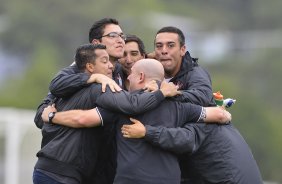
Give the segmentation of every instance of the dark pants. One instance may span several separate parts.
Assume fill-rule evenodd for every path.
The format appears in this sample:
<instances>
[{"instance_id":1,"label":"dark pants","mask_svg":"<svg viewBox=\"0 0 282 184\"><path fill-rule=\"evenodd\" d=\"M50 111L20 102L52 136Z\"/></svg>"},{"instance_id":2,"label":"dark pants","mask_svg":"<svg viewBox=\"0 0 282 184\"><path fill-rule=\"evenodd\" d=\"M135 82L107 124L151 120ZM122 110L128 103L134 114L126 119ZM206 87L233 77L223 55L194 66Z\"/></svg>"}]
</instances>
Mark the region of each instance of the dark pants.
<instances>
[{"instance_id":1,"label":"dark pants","mask_svg":"<svg viewBox=\"0 0 282 184\"><path fill-rule=\"evenodd\" d=\"M35 170L34 169L33 176L33 183L36 184L63 184L59 182L44 174L39 171Z\"/></svg>"}]
</instances>

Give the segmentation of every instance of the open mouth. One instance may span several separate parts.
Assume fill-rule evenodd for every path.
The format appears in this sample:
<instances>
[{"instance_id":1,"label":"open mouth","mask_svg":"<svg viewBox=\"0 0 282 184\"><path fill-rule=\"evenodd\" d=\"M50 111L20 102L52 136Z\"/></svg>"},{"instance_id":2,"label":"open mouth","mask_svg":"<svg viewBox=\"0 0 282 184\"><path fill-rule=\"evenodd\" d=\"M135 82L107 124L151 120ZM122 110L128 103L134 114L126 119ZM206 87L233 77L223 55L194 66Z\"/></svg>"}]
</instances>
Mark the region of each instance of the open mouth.
<instances>
[{"instance_id":1,"label":"open mouth","mask_svg":"<svg viewBox=\"0 0 282 184\"><path fill-rule=\"evenodd\" d=\"M167 62L171 61L171 59L160 59L161 62Z\"/></svg>"}]
</instances>

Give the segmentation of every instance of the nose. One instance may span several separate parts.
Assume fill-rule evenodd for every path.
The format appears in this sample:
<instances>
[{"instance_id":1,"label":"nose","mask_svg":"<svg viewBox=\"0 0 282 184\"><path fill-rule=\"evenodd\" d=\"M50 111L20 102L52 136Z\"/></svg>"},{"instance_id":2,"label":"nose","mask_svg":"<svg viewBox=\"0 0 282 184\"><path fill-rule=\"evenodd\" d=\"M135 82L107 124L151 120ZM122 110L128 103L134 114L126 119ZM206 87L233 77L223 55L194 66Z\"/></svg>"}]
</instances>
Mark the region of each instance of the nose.
<instances>
[{"instance_id":1,"label":"nose","mask_svg":"<svg viewBox=\"0 0 282 184\"><path fill-rule=\"evenodd\" d=\"M167 46L164 45L161 50L161 52L163 55L167 54Z\"/></svg>"},{"instance_id":2,"label":"nose","mask_svg":"<svg viewBox=\"0 0 282 184\"><path fill-rule=\"evenodd\" d=\"M130 54L128 54L125 58L126 63L130 64L131 62L132 64L132 60Z\"/></svg>"},{"instance_id":3,"label":"nose","mask_svg":"<svg viewBox=\"0 0 282 184\"><path fill-rule=\"evenodd\" d=\"M112 70L113 68L113 66L111 62L109 62L108 67L108 68Z\"/></svg>"},{"instance_id":4,"label":"nose","mask_svg":"<svg viewBox=\"0 0 282 184\"><path fill-rule=\"evenodd\" d=\"M125 43L125 40L123 39L121 35L118 35L116 38L117 42L120 43Z\"/></svg>"}]
</instances>

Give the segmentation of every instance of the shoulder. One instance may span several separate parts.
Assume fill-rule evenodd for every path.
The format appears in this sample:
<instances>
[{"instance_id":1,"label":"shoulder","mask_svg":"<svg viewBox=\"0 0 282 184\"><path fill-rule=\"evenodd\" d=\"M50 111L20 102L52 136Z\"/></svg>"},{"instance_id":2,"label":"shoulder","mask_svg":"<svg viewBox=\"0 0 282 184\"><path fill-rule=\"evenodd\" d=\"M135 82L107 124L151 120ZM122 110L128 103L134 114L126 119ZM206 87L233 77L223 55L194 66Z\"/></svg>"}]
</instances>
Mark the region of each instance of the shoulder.
<instances>
[{"instance_id":1,"label":"shoulder","mask_svg":"<svg viewBox=\"0 0 282 184\"><path fill-rule=\"evenodd\" d=\"M87 87L86 88L92 91L97 91L102 92L102 85L98 83L92 83Z\"/></svg>"}]
</instances>

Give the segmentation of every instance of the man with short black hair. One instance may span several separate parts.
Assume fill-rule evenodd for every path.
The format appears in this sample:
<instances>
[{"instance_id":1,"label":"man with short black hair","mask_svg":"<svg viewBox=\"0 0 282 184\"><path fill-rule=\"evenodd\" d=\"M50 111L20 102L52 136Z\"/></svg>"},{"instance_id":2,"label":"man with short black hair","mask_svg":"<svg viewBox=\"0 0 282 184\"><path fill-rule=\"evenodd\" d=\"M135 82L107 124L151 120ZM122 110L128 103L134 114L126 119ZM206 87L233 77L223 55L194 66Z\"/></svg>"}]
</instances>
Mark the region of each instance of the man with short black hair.
<instances>
[{"instance_id":1,"label":"man with short black hair","mask_svg":"<svg viewBox=\"0 0 282 184\"><path fill-rule=\"evenodd\" d=\"M54 118L54 123L77 128L86 126L90 127L100 125L102 120L102 125L112 124L113 122L117 124L117 146L118 150L117 165L117 171L114 182L116 184L134 183L141 184L145 183L156 184L180 184L180 172L176 156L170 152L165 151L153 146L152 146L142 139L136 140L131 140L123 138L121 130L122 125L130 123L128 116L108 112L98 107L99 108L88 110L75 110L63 112L58 112ZM208 107L206 108L188 103L182 103L171 100L164 100L158 107L133 117L149 125L174 127L179 126L185 122L219 122L224 123L229 121L231 117L231 114L219 107ZM145 85L152 80L163 81L164 77L164 72L163 67L157 60L151 59L143 59L136 62L131 69L132 71L128 78L130 82L129 90L132 94L141 92ZM48 122L47 114L51 113L57 110L50 106L43 111L43 119Z\"/></svg>"},{"instance_id":2,"label":"man with short black hair","mask_svg":"<svg viewBox=\"0 0 282 184\"><path fill-rule=\"evenodd\" d=\"M179 86L179 90L183 90L183 99L188 102L189 102L203 106L215 106L215 104L212 93L212 88L211 79L209 73L203 68L198 64L198 59L192 58L186 48L185 41L185 37L182 31L176 27L171 26L167 26L160 29L156 34L154 41L155 48L154 53L148 54L148 57L153 57L162 63L165 71L165 79L170 82L173 82L174 84Z\"/></svg>"},{"instance_id":3,"label":"man with short black hair","mask_svg":"<svg viewBox=\"0 0 282 184\"><path fill-rule=\"evenodd\" d=\"M125 46L124 53L123 57L119 59L119 61L122 66L125 78L127 78L129 74L130 74L131 70L131 68L134 64L137 61L146 57L145 47L143 42L140 38L135 35L127 35L127 37L125 41ZM129 85L129 82L128 79L124 80L123 90L124 89L128 89Z\"/></svg>"},{"instance_id":4,"label":"man with short black hair","mask_svg":"<svg viewBox=\"0 0 282 184\"><path fill-rule=\"evenodd\" d=\"M63 126L50 124L44 124L42 127L42 133L43 137L42 142L41 149L37 154L38 160L35 166L33 182L36 184L42 184L51 182L68 184L89 183L103 183L108 184L112 183L115 171L115 153L114 124L108 124L102 127L74 129ZM177 87L167 88L168 85L162 85L165 87L153 93L130 94L125 91L121 91L118 93L113 93L110 89L102 94L101 85L94 83L89 86L82 89L75 93L69 98L62 98L57 101L56 105L59 111L74 109L92 109L98 105L105 108L115 111L125 113L130 115L144 112L157 106L164 98L164 96L169 96L176 92ZM97 72L104 75L111 76L113 66L109 60L109 56L105 49L105 46L94 44L87 44L78 48L75 56L78 69L88 74L92 74ZM53 112L48 115L50 123L55 116L55 113Z\"/></svg>"}]
</instances>

